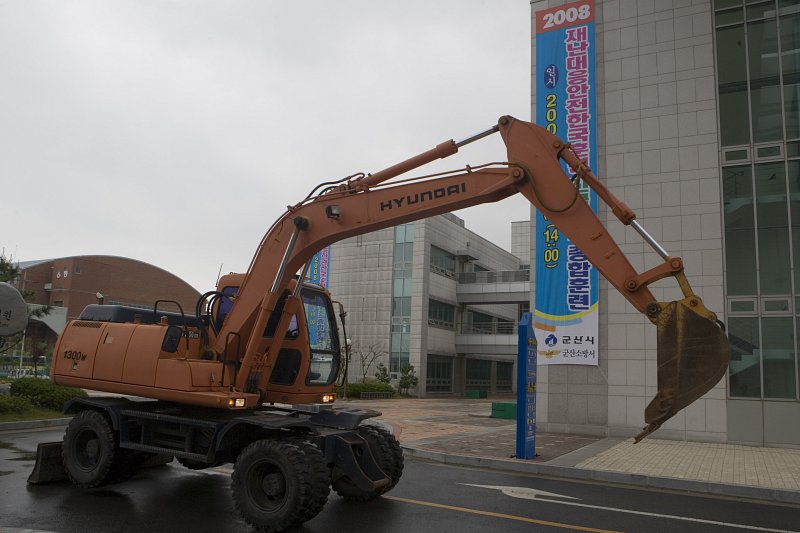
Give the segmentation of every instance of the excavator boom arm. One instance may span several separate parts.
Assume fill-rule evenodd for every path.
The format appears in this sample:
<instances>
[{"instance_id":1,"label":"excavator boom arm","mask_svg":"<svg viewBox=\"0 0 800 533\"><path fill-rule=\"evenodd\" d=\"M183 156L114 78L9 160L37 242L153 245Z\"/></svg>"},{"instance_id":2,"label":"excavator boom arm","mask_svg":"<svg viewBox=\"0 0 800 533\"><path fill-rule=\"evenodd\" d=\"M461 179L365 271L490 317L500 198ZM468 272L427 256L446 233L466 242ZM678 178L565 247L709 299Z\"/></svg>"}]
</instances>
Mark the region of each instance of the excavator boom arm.
<instances>
[{"instance_id":1,"label":"excavator boom arm","mask_svg":"<svg viewBox=\"0 0 800 533\"><path fill-rule=\"evenodd\" d=\"M637 272L579 192L576 184L563 173L562 160L605 201L622 223L634 225L651 245L655 243L634 220L636 214L616 198L591 172L568 145L539 126L506 116L484 134L499 131L506 145L508 160L501 165L437 177L387 181L433 160L453 154L464 143L444 142L434 149L379 172L350 181L292 207L275 223L263 240L240 289L238 297L217 338L215 350L223 354L223 342L232 332L247 340L236 385L242 389L266 385L269 355L280 351L282 335L265 338L262 332L295 273L321 248L345 238L479 204L498 201L517 193L522 194L583 252L586 257L629 302L660 328L679 340L673 342L659 338L659 393L645 417L651 432L681 408L698 398L718 381L727 366L729 348L713 314L704 307L687 283L680 258L671 258L657 248L665 263L645 272ZM690 312L657 302L647 285L666 276L675 276L686 297L682 303ZM689 391L681 391L685 372L697 374ZM703 350L686 358L687 344L696 344L699 335Z\"/></svg>"}]
</instances>

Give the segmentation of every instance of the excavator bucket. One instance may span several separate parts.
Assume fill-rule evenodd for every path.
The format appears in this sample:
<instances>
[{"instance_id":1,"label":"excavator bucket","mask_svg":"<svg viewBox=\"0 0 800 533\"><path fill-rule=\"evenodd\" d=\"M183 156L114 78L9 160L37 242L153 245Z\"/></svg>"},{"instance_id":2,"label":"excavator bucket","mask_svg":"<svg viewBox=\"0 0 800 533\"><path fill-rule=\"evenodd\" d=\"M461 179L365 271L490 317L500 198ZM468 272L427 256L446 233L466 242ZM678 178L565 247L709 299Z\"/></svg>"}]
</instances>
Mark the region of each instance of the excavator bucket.
<instances>
[{"instance_id":1,"label":"excavator bucket","mask_svg":"<svg viewBox=\"0 0 800 533\"><path fill-rule=\"evenodd\" d=\"M657 393L645 410L646 428L635 438L636 442L657 429L666 421L679 411L701 397L719 382L726 372L730 357L730 346L721 324L706 310L698 297L692 296L679 301L661 304L661 311L656 319L657 331Z\"/></svg>"}]
</instances>

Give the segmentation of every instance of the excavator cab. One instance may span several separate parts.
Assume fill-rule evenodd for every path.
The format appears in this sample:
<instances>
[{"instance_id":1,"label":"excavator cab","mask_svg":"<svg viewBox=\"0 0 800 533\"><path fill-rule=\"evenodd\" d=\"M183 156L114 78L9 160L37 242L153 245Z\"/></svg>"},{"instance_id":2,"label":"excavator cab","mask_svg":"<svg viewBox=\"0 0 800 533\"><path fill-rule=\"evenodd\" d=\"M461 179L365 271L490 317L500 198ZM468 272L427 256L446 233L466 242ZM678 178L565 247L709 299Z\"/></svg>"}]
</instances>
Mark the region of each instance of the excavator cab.
<instances>
[{"instance_id":1,"label":"excavator cab","mask_svg":"<svg viewBox=\"0 0 800 533\"><path fill-rule=\"evenodd\" d=\"M266 386L260 386L267 402L292 403L327 403L334 400L332 392L333 384L338 374L342 358L341 347L333 305L329 293L324 287L305 282L297 290L297 282L293 282L291 289L284 292L263 332L263 342L276 354L261 374L266 376ZM213 323L221 325L234 305L243 276L239 274L230 274L220 279L218 293L220 297L214 304Z\"/></svg>"}]
</instances>

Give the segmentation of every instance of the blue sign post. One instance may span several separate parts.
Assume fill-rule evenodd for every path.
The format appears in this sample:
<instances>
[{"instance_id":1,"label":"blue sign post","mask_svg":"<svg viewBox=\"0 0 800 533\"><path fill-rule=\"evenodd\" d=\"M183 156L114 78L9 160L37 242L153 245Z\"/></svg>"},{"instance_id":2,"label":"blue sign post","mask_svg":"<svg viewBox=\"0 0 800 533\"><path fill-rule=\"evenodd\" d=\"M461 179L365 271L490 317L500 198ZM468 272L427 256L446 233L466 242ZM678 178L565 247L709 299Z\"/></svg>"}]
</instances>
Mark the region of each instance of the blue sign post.
<instances>
[{"instance_id":1,"label":"blue sign post","mask_svg":"<svg viewBox=\"0 0 800 533\"><path fill-rule=\"evenodd\" d=\"M517 420L516 457L522 459L535 459L536 409L537 355L537 343L534 333L532 314L528 312L523 315L519 325L518 342L517 402Z\"/></svg>"}]
</instances>

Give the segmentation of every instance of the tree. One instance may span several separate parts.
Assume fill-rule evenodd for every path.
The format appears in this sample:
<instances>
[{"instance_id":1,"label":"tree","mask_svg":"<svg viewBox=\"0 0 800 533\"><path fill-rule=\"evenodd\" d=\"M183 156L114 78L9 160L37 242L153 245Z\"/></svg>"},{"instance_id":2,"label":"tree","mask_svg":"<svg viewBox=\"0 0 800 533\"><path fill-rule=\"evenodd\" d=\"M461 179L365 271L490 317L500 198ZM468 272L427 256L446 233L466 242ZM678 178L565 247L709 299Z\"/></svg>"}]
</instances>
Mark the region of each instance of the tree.
<instances>
[{"instance_id":1,"label":"tree","mask_svg":"<svg viewBox=\"0 0 800 533\"><path fill-rule=\"evenodd\" d=\"M353 344L352 353L357 357L360 362L361 378L361 383L365 383L370 372L370 368L380 359L389 354L385 349L383 342L377 342L365 346L358 343Z\"/></svg>"},{"instance_id":2,"label":"tree","mask_svg":"<svg viewBox=\"0 0 800 533\"><path fill-rule=\"evenodd\" d=\"M12 283L19 277L20 271L19 267L14 264L13 257L6 257L4 251L0 251L0 282ZM0 354L6 353L20 343L25 333L6 338L0 347ZM49 314L51 308L48 304L44 306L28 307L28 317L40 317ZM25 300L29 300L35 296L35 291L22 289L20 293Z\"/></svg>"},{"instance_id":3,"label":"tree","mask_svg":"<svg viewBox=\"0 0 800 533\"><path fill-rule=\"evenodd\" d=\"M379 363L376 370L375 377L378 382L381 383L389 384L391 379L387 367L383 363Z\"/></svg>"},{"instance_id":4,"label":"tree","mask_svg":"<svg viewBox=\"0 0 800 533\"><path fill-rule=\"evenodd\" d=\"M398 385L401 394L407 394L409 389L417 386L419 381L418 377L416 375L414 366L406 363L401 369Z\"/></svg>"},{"instance_id":5,"label":"tree","mask_svg":"<svg viewBox=\"0 0 800 533\"><path fill-rule=\"evenodd\" d=\"M0 281L5 282L12 282L18 277L19 273L19 267L15 266L11 258L5 258L4 252L0 252Z\"/></svg>"}]
</instances>

